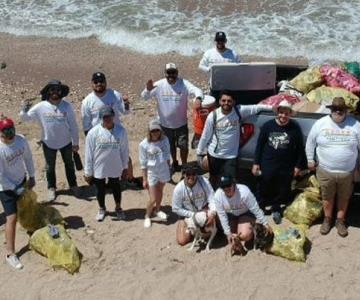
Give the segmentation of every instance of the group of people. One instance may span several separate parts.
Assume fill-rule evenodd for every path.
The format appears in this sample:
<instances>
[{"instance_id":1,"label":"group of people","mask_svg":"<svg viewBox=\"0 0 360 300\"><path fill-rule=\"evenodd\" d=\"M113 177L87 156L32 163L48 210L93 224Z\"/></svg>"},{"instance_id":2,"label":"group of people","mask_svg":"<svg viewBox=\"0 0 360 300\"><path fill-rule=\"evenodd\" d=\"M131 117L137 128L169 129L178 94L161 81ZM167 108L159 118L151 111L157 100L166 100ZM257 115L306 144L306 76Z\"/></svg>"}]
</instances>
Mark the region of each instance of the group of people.
<instances>
[{"instance_id":1,"label":"group of people","mask_svg":"<svg viewBox=\"0 0 360 300\"><path fill-rule=\"evenodd\" d=\"M194 97L193 106L200 107L204 96L201 90L190 82L178 76L178 68L173 62L165 65L165 78L155 82L148 80L141 95L144 100L157 99L158 118L151 120L147 127L147 136L139 143L139 160L142 173L142 185L149 193L143 227L150 228L152 216L165 221L168 217L161 209L164 187L174 172L182 171L182 178L173 191L172 210L179 218L176 233L177 244L184 245L192 239L183 218L192 218L197 212L206 211L208 225L217 221L233 248L236 239L247 241L253 238L252 226L256 220L272 231L262 209L269 200L272 204L274 222L281 222L281 204L290 202L291 181L304 169L316 170L321 187L325 216L320 232L326 235L331 229L335 204L337 211L335 224L340 236L347 236L345 217L353 186L353 177L360 145L360 123L348 114L344 98L335 98L330 106L331 114L318 120L310 131L305 148L301 129L291 118L293 111L291 105L285 101L275 109L276 117L266 123L260 130L252 172L260 178L255 197L246 185L240 184L239 165L242 120L263 110L272 111L273 107L266 105L235 105L234 95L229 91L223 91L218 95L219 106L208 115L196 152L198 162L188 162L188 134L187 108L189 98ZM99 71L91 76L92 92L82 101L81 112L83 129L85 137L84 178L87 183L96 186L98 206L96 221L103 221L106 216L105 194L108 187L112 190L116 215L119 220L127 219L121 207L122 192L120 181L134 181L132 162L129 154L128 135L120 120L121 115L131 113L128 98L115 90L108 88L105 75ZM45 160L49 202L56 200L56 153L60 152L64 163L66 176L70 189L76 197L81 197L74 169L73 154L79 152L79 132L75 114L71 103L65 99L69 92L69 87L56 80L51 80L41 91L42 101L33 106L26 102L19 115L23 121L37 121L41 128L41 142ZM6 217L5 233L7 254L6 261L17 270L23 267L15 252L16 202L24 190L24 182L31 190L35 185L35 170L29 145L24 136L16 133L14 122L9 118L2 118L0 123L0 197ZM218 32L215 37L216 47L206 52L198 68L208 72L213 64L224 62L240 62L239 58L235 52L225 47L226 33ZM209 180L198 172L207 165L209 173ZM177 148L180 149L181 168L177 157Z\"/></svg>"}]
</instances>

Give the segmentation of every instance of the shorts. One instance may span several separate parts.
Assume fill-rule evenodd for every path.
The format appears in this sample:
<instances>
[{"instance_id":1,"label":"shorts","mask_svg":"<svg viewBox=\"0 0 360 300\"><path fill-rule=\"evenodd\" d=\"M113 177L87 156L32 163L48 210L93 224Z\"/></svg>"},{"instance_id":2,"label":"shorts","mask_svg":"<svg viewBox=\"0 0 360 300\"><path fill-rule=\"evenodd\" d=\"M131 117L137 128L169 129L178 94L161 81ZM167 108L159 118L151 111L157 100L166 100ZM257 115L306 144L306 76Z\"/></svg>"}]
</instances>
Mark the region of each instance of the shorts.
<instances>
[{"instance_id":1,"label":"shorts","mask_svg":"<svg viewBox=\"0 0 360 300\"><path fill-rule=\"evenodd\" d=\"M353 190L354 172L331 172L327 171L320 167L318 167L316 171L316 175L320 185L322 200L333 200L336 194L338 199L344 199L348 200L352 195Z\"/></svg>"},{"instance_id":2,"label":"shorts","mask_svg":"<svg viewBox=\"0 0 360 300\"><path fill-rule=\"evenodd\" d=\"M189 126L185 125L178 128L168 128L161 126L162 129L165 135L168 137L171 149L174 150L175 147L178 147L180 149L187 150L188 148L188 127Z\"/></svg>"},{"instance_id":3,"label":"shorts","mask_svg":"<svg viewBox=\"0 0 360 300\"><path fill-rule=\"evenodd\" d=\"M11 215L16 214L17 210L17 200L19 199L19 195L17 195L14 191L10 190L5 190L7 191L0 191L0 199L6 216L10 216Z\"/></svg>"},{"instance_id":4,"label":"shorts","mask_svg":"<svg viewBox=\"0 0 360 300\"><path fill-rule=\"evenodd\" d=\"M165 183L170 181L170 170L168 165L167 163L160 166L159 167L156 171L153 171L148 169L148 182L149 186L154 186L159 182Z\"/></svg>"},{"instance_id":5,"label":"shorts","mask_svg":"<svg viewBox=\"0 0 360 300\"><path fill-rule=\"evenodd\" d=\"M230 213L227 213L230 229L232 233L236 233L237 231L237 227L239 223L240 219L246 217L251 223L255 223L256 219L256 217L249 211L246 212L238 216L234 215ZM242 223L244 223L243 221Z\"/></svg>"},{"instance_id":6,"label":"shorts","mask_svg":"<svg viewBox=\"0 0 360 300\"><path fill-rule=\"evenodd\" d=\"M238 158L227 159L223 159L214 157L209 154L206 156L208 157L209 171L210 175L215 176L223 176L225 175L230 176L235 179L238 177L238 167L237 169L238 163Z\"/></svg>"}]
</instances>

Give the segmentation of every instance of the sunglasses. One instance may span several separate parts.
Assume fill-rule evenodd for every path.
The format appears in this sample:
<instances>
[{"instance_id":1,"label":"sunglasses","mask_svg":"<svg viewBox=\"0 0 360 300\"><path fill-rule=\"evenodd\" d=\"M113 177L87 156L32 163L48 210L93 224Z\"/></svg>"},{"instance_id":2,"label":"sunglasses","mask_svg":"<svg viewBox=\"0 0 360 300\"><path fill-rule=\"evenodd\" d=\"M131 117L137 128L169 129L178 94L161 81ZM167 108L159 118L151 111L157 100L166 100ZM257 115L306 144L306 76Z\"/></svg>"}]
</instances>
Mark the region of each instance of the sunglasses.
<instances>
[{"instance_id":1,"label":"sunglasses","mask_svg":"<svg viewBox=\"0 0 360 300\"><path fill-rule=\"evenodd\" d=\"M152 133L156 133L160 132L160 129L156 129L149 131Z\"/></svg>"},{"instance_id":2,"label":"sunglasses","mask_svg":"<svg viewBox=\"0 0 360 300\"><path fill-rule=\"evenodd\" d=\"M335 112L340 114L344 114L345 112L345 110L343 109L338 108L334 108L330 110L332 111L330 112L334 113Z\"/></svg>"},{"instance_id":3,"label":"sunglasses","mask_svg":"<svg viewBox=\"0 0 360 300\"><path fill-rule=\"evenodd\" d=\"M185 171L185 176L196 176L196 172L188 171L186 173Z\"/></svg>"},{"instance_id":4,"label":"sunglasses","mask_svg":"<svg viewBox=\"0 0 360 300\"><path fill-rule=\"evenodd\" d=\"M60 87L50 87L49 90L49 92L57 92L57 93L62 91Z\"/></svg>"},{"instance_id":5,"label":"sunglasses","mask_svg":"<svg viewBox=\"0 0 360 300\"><path fill-rule=\"evenodd\" d=\"M226 189L232 187L232 184L230 184L222 186L222 189Z\"/></svg>"},{"instance_id":6,"label":"sunglasses","mask_svg":"<svg viewBox=\"0 0 360 300\"><path fill-rule=\"evenodd\" d=\"M103 84L106 82L103 80L95 80L92 82L96 85L97 84Z\"/></svg>"},{"instance_id":7,"label":"sunglasses","mask_svg":"<svg viewBox=\"0 0 360 300\"><path fill-rule=\"evenodd\" d=\"M170 75L174 75L177 74L177 71L166 71L166 74Z\"/></svg>"}]
</instances>

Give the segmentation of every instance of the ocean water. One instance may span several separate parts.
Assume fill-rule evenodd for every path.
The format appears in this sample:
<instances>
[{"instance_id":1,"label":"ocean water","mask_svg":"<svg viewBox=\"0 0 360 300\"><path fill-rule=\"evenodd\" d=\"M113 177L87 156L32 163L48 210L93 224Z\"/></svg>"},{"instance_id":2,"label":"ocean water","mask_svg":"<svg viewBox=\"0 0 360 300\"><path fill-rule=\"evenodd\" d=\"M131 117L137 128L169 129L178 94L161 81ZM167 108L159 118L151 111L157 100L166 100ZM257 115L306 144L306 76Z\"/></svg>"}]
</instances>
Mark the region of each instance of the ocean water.
<instances>
[{"instance_id":1,"label":"ocean water","mask_svg":"<svg viewBox=\"0 0 360 300\"><path fill-rule=\"evenodd\" d=\"M121 1L105 0L0 0L0 31L20 35L29 35L73 38L94 36L104 43L128 48L145 53L157 54L175 51L185 55L198 54L213 46L214 33L219 30L227 32L229 47L235 49L242 55L257 55L269 57L307 57L310 61L321 62L329 59L352 60L360 60L359 42L360 38L360 0L341 1L337 0L244 0L240 1L218 0L201 0L197 1L183 0L125 0Z\"/></svg>"}]
</instances>

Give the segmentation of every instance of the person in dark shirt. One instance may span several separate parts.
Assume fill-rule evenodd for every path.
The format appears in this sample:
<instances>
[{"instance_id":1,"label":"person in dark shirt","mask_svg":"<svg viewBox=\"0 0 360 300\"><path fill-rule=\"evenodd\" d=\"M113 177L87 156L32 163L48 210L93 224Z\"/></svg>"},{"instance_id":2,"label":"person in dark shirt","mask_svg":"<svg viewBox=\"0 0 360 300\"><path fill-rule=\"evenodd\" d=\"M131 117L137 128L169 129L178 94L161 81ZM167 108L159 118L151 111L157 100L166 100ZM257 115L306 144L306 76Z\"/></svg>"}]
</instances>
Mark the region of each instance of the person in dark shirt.
<instances>
[{"instance_id":1,"label":"person in dark shirt","mask_svg":"<svg viewBox=\"0 0 360 300\"><path fill-rule=\"evenodd\" d=\"M293 112L291 104L284 100L279 105L277 109L277 117L265 123L261 129L257 143L254 162L252 172L254 176L259 176L258 194L260 202L263 205L271 199L273 218L276 223L281 223L281 212L280 205L283 203L288 203L290 199L291 187L291 182L294 177L299 176L301 169L304 168L306 162L305 155L302 132L298 124L294 121L290 119Z\"/></svg>"}]
</instances>

